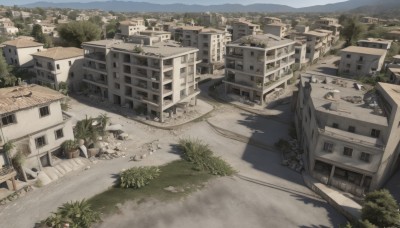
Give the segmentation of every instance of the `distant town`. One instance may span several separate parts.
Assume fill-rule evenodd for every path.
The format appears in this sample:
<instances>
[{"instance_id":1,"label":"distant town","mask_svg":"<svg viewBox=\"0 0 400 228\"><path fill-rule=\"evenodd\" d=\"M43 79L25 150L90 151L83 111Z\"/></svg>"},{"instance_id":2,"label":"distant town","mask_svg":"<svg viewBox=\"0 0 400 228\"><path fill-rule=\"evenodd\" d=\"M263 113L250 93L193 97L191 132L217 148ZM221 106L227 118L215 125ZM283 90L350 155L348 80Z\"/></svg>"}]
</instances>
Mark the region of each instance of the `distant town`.
<instances>
[{"instance_id":1,"label":"distant town","mask_svg":"<svg viewBox=\"0 0 400 228\"><path fill-rule=\"evenodd\" d=\"M375 13L378 6L365 4L359 8L319 13L287 12L175 12L133 12L16 6L0 6L0 149L0 227L263 227L400 227L399 199L400 193L400 18L394 9L400 4L386 0L379 9L387 13Z\"/></svg>"}]
</instances>

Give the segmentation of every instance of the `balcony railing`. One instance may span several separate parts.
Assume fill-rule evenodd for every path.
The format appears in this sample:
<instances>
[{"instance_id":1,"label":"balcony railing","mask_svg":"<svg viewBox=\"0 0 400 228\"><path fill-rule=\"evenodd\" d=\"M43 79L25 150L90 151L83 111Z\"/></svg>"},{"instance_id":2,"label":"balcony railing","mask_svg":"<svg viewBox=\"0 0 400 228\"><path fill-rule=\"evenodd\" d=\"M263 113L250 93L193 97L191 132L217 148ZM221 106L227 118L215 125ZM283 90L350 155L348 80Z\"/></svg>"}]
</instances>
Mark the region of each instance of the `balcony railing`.
<instances>
[{"instance_id":1,"label":"balcony railing","mask_svg":"<svg viewBox=\"0 0 400 228\"><path fill-rule=\"evenodd\" d=\"M104 54L102 53L98 53L94 52L94 53L85 54L84 57L87 58L93 59L96 60L105 61L106 59Z\"/></svg>"},{"instance_id":2,"label":"balcony railing","mask_svg":"<svg viewBox=\"0 0 400 228\"><path fill-rule=\"evenodd\" d=\"M377 142L378 140L374 138L366 137L368 136L359 135L352 133L346 132L340 133L341 130L335 129L331 129L328 127L324 127L327 129L318 128L318 130L320 134L335 138L349 142L355 143L358 144L365 146L376 148L384 150L385 146ZM370 138L370 140L366 139Z\"/></svg>"}]
</instances>

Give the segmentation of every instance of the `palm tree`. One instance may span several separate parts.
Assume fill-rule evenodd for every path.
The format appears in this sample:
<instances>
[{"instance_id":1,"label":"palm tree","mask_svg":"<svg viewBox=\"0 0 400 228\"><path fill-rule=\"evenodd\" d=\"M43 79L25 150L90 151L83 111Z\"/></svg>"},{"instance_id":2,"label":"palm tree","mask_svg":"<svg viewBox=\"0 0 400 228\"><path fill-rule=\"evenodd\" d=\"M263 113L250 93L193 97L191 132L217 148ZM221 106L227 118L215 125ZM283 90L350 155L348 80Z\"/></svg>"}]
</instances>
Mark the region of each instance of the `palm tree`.
<instances>
[{"instance_id":1,"label":"palm tree","mask_svg":"<svg viewBox=\"0 0 400 228\"><path fill-rule=\"evenodd\" d=\"M102 129L102 133L104 133L106 127L110 121L110 117L107 116L107 113L103 113L101 114L97 117L97 118L100 123L100 125Z\"/></svg>"},{"instance_id":2,"label":"palm tree","mask_svg":"<svg viewBox=\"0 0 400 228\"><path fill-rule=\"evenodd\" d=\"M93 125L94 119L90 117L89 119L86 115L86 118L80 121L78 121L76 125L74 130L74 134L75 138L85 140L85 146L89 146L91 143L95 143L97 140L100 133L98 128L97 127Z\"/></svg>"}]
</instances>

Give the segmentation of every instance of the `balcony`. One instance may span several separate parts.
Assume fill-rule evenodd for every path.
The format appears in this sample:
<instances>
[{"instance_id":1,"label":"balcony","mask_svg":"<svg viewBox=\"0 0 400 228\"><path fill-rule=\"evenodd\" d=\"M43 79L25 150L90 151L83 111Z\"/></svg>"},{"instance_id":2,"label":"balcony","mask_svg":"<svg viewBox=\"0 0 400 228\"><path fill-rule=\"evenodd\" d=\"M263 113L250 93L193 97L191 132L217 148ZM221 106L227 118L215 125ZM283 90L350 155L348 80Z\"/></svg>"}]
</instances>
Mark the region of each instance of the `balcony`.
<instances>
[{"instance_id":1,"label":"balcony","mask_svg":"<svg viewBox=\"0 0 400 228\"><path fill-rule=\"evenodd\" d=\"M329 127L325 125L325 129L319 128L318 129L319 133L322 135L339 140L364 146L382 150L382 152L385 148L385 147L381 141L379 139L353 133L334 128Z\"/></svg>"},{"instance_id":2,"label":"balcony","mask_svg":"<svg viewBox=\"0 0 400 228\"><path fill-rule=\"evenodd\" d=\"M84 55L84 57L90 59L98 61L102 61L105 62L106 60L105 54L104 53L96 52L92 52L94 53L89 53Z\"/></svg>"}]
</instances>

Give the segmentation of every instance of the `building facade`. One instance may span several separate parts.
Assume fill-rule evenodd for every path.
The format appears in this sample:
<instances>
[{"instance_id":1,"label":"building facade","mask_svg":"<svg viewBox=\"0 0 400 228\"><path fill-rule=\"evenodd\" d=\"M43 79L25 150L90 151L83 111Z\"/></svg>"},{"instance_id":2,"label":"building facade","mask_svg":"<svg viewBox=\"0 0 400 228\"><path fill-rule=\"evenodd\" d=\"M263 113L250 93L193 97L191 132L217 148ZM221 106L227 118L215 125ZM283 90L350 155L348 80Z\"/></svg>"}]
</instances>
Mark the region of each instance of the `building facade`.
<instances>
[{"instance_id":1,"label":"building facade","mask_svg":"<svg viewBox=\"0 0 400 228\"><path fill-rule=\"evenodd\" d=\"M390 176L398 167L399 144L400 136L398 125L400 118L400 114L398 110L400 102L400 86L383 83L379 83L375 90L366 91L360 83L356 81L342 78L306 74L301 76L297 102L295 122L299 141L304 152L307 171L315 178L323 183L360 196L367 192L381 187Z\"/></svg>"},{"instance_id":2,"label":"building facade","mask_svg":"<svg viewBox=\"0 0 400 228\"><path fill-rule=\"evenodd\" d=\"M264 35L248 36L244 37L227 45L225 59L225 90L227 94L233 94L241 97L247 100L260 104L265 102L267 95L277 90L285 88L289 79L293 76L291 68L295 62L294 57L295 51L294 46L295 42L293 40L285 39L269 34L262 34Z\"/></svg>"},{"instance_id":3,"label":"building facade","mask_svg":"<svg viewBox=\"0 0 400 228\"><path fill-rule=\"evenodd\" d=\"M369 76L374 75L381 71L387 51L388 50L374 48L370 48L354 46L351 46L341 50L341 58L339 66L339 74L355 76Z\"/></svg>"},{"instance_id":4,"label":"building facade","mask_svg":"<svg viewBox=\"0 0 400 228\"><path fill-rule=\"evenodd\" d=\"M95 96L126 108L135 110L137 113L146 115L150 118L157 121L163 122L176 112L177 107L191 103L196 104L196 97L199 93L196 73L197 55L198 49L186 47L182 47L177 43L171 41L159 43L152 46L141 45L114 40L104 40L83 43L83 47L85 51L84 81L89 89L90 93Z\"/></svg>"},{"instance_id":5,"label":"building facade","mask_svg":"<svg viewBox=\"0 0 400 228\"><path fill-rule=\"evenodd\" d=\"M364 40L361 40L357 41L357 45L361 47L374 48L382 49L387 50L389 50L391 46L392 42L391 40L387 40L379 38L368 38Z\"/></svg>"},{"instance_id":6,"label":"building facade","mask_svg":"<svg viewBox=\"0 0 400 228\"><path fill-rule=\"evenodd\" d=\"M13 40L7 41L3 43L3 54L7 63L10 65L13 65L19 67L31 67L35 64L33 62L33 58L31 54L42 51L43 49L43 44L27 39L18 39L18 38Z\"/></svg>"},{"instance_id":7,"label":"building facade","mask_svg":"<svg viewBox=\"0 0 400 228\"><path fill-rule=\"evenodd\" d=\"M1 126L0 145L4 147L4 144L9 142L15 145L15 148L10 156L14 156L18 152L22 153L26 158L22 166L23 173L26 178L26 173L30 173L39 171L44 167L53 165L52 156L61 152L60 146L65 140L74 139L72 127L71 117L62 112L60 101L65 97L56 91L39 85L32 84L5 88L0 89L0 104ZM7 160L4 156L0 156L0 166L7 166Z\"/></svg>"},{"instance_id":8,"label":"building facade","mask_svg":"<svg viewBox=\"0 0 400 228\"><path fill-rule=\"evenodd\" d=\"M235 41L245 36L254 35L256 35L262 33L261 28L260 30L260 25L255 24L244 20L240 20L232 23L232 41Z\"/></svg>"},{"instance_id":9,"label":"building facade","mask_svg":"<svg viewBox=\"0 0 400 228\"><path fill-rule=\"evenodd\" d=\"M72 47L62 48L64 47L54 47L56 48L51 48L44 51L32 54L34 61L34 70L36 74L36 83L40 85L46 85L58 90L61 82L67 83L69 90L74 91L78 91L80 84L82 80L83 70L82 71L83 63L83 49Z\"/></svg>"}]
</instances>

